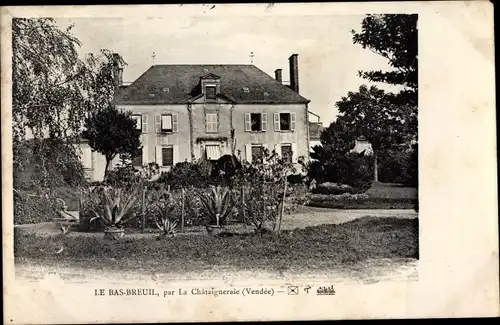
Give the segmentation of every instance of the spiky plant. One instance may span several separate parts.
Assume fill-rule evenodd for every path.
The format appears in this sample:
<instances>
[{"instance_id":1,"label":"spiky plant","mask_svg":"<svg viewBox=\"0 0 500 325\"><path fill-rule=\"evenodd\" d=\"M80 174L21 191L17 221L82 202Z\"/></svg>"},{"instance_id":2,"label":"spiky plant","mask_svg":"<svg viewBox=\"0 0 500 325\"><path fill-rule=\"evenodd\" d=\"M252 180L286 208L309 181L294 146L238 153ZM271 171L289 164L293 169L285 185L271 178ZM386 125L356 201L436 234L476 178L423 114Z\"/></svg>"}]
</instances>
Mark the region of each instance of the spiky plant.
<instances>
[{"instance_id":1,"label":"spiky plant","mask_svg":"<svg viewBox=\"0 0 500 325\"><path fill-rule=\"evenodd\" d=\"M89 223L97 219L101 219L104 223L106 227L113 227L120 228L127 221L135 215L131 213L138 198L138 193L139 187L135 187L132 191L122 194L122 188L115 189L109 188L103 188L101 201L102 205L102 211L93 210L95 217L90 219Z\"/></svg>"},{"instance_id":2,"label":"spiky plant","mask_svg":"<svg viewBox=\"0 0 500 325\"><path fill-rule=\"evenodd\" d=\"M174 203L170 194L168 194L167 200L163 200L155 204L154 208L155 220L156 226L162 231L164 236L169 235L174 236L177 231L178 220L173 219L172 215L175 208L175 203Z\"/></svg>"},{"instance_id":3,"label":"spiky plant","mask_svg":"<svg viewBox=\"0 0 500 325\"><path fill-rule=\"evenodd\" d=\"M201 193L200 198L202 203L204 214L209 217L212 226L214 224L218 227L225 225L227 221L231 215L235 205L231 197L231 193L228 188L216 187L212 186L210 191L205 193Z\"/></svg>"}]
</instances>

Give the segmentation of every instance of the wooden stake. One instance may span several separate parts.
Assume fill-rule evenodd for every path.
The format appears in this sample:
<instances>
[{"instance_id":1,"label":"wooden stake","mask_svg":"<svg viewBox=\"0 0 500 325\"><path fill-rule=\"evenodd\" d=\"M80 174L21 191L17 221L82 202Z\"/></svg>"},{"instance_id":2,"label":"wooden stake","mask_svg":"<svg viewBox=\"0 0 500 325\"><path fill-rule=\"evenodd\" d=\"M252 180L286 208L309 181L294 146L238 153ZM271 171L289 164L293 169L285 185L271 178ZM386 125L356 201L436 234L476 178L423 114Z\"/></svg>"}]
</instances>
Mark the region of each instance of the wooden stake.
<instances>
[{"instance_id":1,"label":"wooden stake","mask_svg":"<svg viewBox=\"0 0 500 325\"><path fill-rule=\"evenodd\" d=\"M284 213L285 200L287 188L287 180L286 173L284 179L285 182L284 187L284 191L282 200L282 204L279 218L278 229L278 236L280 233L281 227L282 217Z\"/></svg>"},{"instance_id":2,"label":"wooden stake","mask_svg":"<svg viewBox=\"0 0 500 325\"><path fill-rule=\"evenodd\" d=\"M186 189L182 188L181 193L181 202L182 206L181 211L181 232L184 232L185 216L185 190Z\"/></svg>"},{"instance_id":3,"label":"wooden stake","mask_svg":"<svg viewBox=\"0 0 500 325\"><path fill-rule=\"evenodd\" d=\"M142 218L141 227L144 231L145 227L145 197L147 189L147 186L144 186L143 188L141 209L142 213Z\"/></svg>"}]
</instances>

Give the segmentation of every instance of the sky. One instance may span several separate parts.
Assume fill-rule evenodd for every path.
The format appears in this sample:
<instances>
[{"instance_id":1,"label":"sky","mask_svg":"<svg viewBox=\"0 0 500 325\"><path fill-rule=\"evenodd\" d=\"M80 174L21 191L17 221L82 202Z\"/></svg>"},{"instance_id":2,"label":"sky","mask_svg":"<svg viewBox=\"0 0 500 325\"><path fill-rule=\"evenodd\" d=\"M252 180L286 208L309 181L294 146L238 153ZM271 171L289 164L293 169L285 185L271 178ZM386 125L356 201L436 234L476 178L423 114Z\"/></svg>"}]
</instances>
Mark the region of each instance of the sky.
<instances>
[{"instance_id":1,"label":"sky","mask_svg":"<svg viewBox=\"0 0 500 325\"><path fill-rule=\"evenodd\" d=\"M253 64L274 78L275 69L283 68L283 81L289 81L288 57L294 53L298 54L299 64L299 80L300 94L310 100L309 110L321 116L322 124L327 125L334 120L337 112L334 104L350 91L355 91L363 84L371 84L358 76L358 70L390 70L387 60L369 50L353 44L351 30L359 31L364 15L300 14L287 14L263 9L262 14L246 14L245 10L233 10L230 15L217 13L218 9L200 5L177 8L169 14L130 17L102 18L55 18L61 28L74 24L72 32L82 43L80 50L82 56L86 53L98 53L101 48L120 53L127 63L123 78L124 82L131 82L135 80L153 64L153 51L155 55L154 64L251 64L250 52L254 53Z\"/></svg>"}]
</instances>

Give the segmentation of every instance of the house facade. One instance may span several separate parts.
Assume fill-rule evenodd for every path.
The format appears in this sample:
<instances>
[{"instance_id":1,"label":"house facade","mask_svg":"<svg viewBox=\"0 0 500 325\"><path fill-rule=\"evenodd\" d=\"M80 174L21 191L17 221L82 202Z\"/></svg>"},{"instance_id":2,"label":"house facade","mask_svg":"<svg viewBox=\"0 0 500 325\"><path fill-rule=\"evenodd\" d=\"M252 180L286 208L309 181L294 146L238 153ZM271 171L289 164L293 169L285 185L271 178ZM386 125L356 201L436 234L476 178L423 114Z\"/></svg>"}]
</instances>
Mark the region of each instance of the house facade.
<instances>
[{"instance_id":1,"label":"house facade","mask_svg":"<svg viewBox=\"0 0 500 325\"><path fill-rule=\"evenodd\" d=\"M298 55L294 54L289 58L290 72L290 85L284 85L282 81L282 69L275 70L275 79L253 65L156 65L151 67L129 86L122 86L122 67L116 67L115 76L117 87L115 102L118 108L132 112L133 117L137 122L137 128L141 129L142 155L133 160L134 166L140 167L152 162L157 163L161 171L167 171L176 163L201 159L218 160L222 155L231 154L233 145L236 153L241 159L251 162L261 158L263 149L276 150L278 154L300 167L298 163L300 158L308 160L310 146L308 100L299 94ZM102 180L104 175L105 158L89 149L82 143L82 157L89 180ZM115 158L113 166L119 162L119 158ZM234 129L234 142L230 131Z\"/></svg>"}]
</instances>

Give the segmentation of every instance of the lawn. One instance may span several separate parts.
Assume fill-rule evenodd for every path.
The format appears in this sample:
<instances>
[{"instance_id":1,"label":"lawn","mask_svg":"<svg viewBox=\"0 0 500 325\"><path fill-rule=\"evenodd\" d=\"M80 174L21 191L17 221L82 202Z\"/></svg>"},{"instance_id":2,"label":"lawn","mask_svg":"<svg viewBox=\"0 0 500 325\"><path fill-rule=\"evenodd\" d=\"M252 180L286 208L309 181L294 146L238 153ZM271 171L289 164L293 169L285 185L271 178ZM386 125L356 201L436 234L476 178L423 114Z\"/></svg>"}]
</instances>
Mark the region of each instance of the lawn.
<instances>
[{"instance_id":1,"label":"lawn","mask_svg":"<svg viewBox=\"0 0 500 325\"><path fill-rule=\"evenodd\" d=\"M375 198L405 199L418 199L417 189L414 187L406 187L399 184L387 183L374 183L370 189L366 192L370 197Z\"/></svg>"},{"instance_id":2,"label":"lawn","mask_svg":"<svg viewBox=\"0 0 500 325\"><path fill-rule=\"evenodd\" d=\"M17 260L50 263L76 264L102 268L137 269L148 271L160 270L165 271L195 271L209 268L213 265L228 266L245 270L250 269L282 270L292 268L318 269L382 258L418 258L418 219L371 217L364 217L346 223L317 226L283 231L280 237L271 234L257 235L238 235L227 237L215 237L195 235L186 235L157 240L155 235L131 236L115 242L105 241L101 233L94 236L58 235L40 236L35 233L15 231L14 253ZM59 254L55 254L63 246L63 251Z\"/></svg>"}]
</instances>

